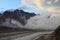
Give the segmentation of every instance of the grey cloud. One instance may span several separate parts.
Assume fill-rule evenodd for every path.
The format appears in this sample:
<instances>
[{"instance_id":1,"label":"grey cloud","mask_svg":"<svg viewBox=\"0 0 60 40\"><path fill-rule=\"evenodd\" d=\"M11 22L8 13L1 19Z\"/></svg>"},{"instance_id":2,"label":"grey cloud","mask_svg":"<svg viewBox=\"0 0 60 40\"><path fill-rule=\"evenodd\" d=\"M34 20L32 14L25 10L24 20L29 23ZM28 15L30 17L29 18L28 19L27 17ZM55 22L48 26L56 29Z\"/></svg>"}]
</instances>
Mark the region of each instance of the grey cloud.
<instances>
[{"instance_id":1,"label":"grey cloud","mask_svg":"<svg viewBox=\"0 0 60 40\"><path fill-rule=\"evenodd\" d=\"M59 0L56 2L55 3L56 0L45 0L43 5L48 6L60 7L60 0ZM49 2L51 2L51 4L47 4L47 2L51 1Z\"/></svg>"}]
</instances>

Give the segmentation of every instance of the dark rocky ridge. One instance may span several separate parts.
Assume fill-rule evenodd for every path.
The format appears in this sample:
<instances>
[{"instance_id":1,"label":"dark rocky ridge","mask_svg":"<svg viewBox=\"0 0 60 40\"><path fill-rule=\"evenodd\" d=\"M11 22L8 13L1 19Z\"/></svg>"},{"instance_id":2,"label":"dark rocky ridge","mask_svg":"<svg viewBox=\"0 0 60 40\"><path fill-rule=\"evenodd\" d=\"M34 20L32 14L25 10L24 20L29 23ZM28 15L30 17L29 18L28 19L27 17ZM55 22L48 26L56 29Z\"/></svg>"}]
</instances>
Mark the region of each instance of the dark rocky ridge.
<instances>
[{"instance_id":1,"label":"dark rocky ridge","mask_svg":"<svg viewBox=\"0 0 60 40\"><path fill-rule=\"evenodd\" d=\"M35 16L37 14L33 13L25 12L26 11L15 9L17 10L11 11L7 10L3 13L4 15L7 14L11 14L16 16L19 17L25 18L26 20L30 18L31 17Z\"/></svg>"},{"instance_id":2,"label":"dark rocky ridge","mask_svg":"<svg viewBox=\"0 0 60 40\"><path fill-rule=\"evenodd\" d=\"M34 13L30 13L22 11L24 10L19 10L17 9L13 11L5 10L7 11L3 12L2 16L0 16L0 22L5 21L5 19L9 18L12 19L19 21L21 24L25 25L26 24L25 20L27 20L31 17L35 16L37 14ZM11 21L10 19L9 23Z\"/></svg>"}]
</instances>

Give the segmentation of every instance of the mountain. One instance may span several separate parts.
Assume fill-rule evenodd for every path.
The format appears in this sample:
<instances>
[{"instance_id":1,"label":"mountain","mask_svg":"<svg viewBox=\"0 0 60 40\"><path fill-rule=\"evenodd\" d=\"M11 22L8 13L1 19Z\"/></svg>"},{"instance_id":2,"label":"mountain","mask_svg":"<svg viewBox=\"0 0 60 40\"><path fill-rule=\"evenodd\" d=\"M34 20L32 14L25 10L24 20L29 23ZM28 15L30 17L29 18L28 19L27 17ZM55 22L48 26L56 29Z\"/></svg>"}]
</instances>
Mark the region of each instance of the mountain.
<instances>
[{"instance_id":1,"label":"mountain","mask_svg":"<svg viewBox=\"0 0 60 40\"><path fill-rule=\"evenodd\" d=\"M36 14L35 13L31 13L25 12L22 10L20 10L20 14L21 12L20 16L21 14L24 18L25 17L26 20L30 18L31 17L35 16Z\"/></svg>"},{"instance_id":2,"label":"mountain","mask_svg":"<svg viewBox=\"0 0 60 40\"><path fill-rule=\"evenodd\" d=\"M18 16L19 17L21 17L27 20L28 19L31 17L35 16L37 14L33 13L25 12L26 11L16 9L14 12L14 14Z\"/></svg>"},{"instance_id":3,"label":"mountain","mask_svg":"<svg viewBox=\"0 0 60 40\"><path fill-rule=\"evenodd\" d=\"M2 15L1 12L0 15Z\"/></svg>"},{"instance_id":4,"label":"mountain","mask_svg":"<svg viewBox=\"0 0 60 40\"><path fill-rule=\"evenodd\" d=\"M31 17L35 16L37 14L33 13L25 12L26 11L16 9L16 10L13 11L7 10L3 13L4 15L7 14L11 14L16 16L19 17L26 19L26 20L30 18Z\"/></svg>"},{"instance_id":5,"label":"mountain","mask_svg":"<svg viewBox=\"0 0 60 40\"><path fill-rule=\"evenodd\" d=\"M24 25L25 23L23 19L18 17L15 15L14 16L12 12L6 12L8 11L4 12L4 13L0 18L0 22L5 21L7 20L5 19L9 19L9 23L10 23L12 19L13 19L20 22L20 23Z\"/></svg>"},{"instance_id":6,"label":"mountain","mask_svg":"<svg viewBox=\"0 0 60 40\"><path fill-rule=\"evenodd\" d=\"M13 27L11 26L16 27L24 27L22 26L26 24L26 20L27 20L31 17L35 16L37 14L33 13L29 13L22 10L19 10L17 9L13 11L9 10L5 10L7 11L3 12L2 16L0 16L0 25L7 26Z\"/></svg>"}]
</instances>

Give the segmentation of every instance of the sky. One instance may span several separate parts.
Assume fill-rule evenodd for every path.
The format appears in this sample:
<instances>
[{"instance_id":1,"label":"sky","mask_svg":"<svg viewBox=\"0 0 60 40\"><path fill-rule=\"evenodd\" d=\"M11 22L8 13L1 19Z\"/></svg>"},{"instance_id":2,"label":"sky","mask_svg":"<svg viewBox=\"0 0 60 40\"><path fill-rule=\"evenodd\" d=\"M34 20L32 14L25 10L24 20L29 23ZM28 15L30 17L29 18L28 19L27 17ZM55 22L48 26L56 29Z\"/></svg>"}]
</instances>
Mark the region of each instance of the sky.
<instances>
[{"instance_id":1,"label":"sky","mask_svg":"<svg viewBox=\"0 0 60 40\"><path fill-rule=\"evenodd\" d=\"M10 9L18 9L16 8L23 9L25 11L38 13L47 12L56 13L60 13L60 7L59 3L60 5L60 0L0 0L0 11L2 11Z\"/></svg>"},{"instance_id":2,"label":"sky","mask_svg":"<svg viewBox=\"0 0 60 40\"><path fill-rule=\"evenodd\" d=\"M10 9L16 9L20 7L21 1L22 0L0 0L0 11L2 11Z\"/></svg>"},{"instance_id":3,"label":"sky","mask_svg":"<svg viewBox=\"0 0 60 40\"><path fill-rule=\"evenodd\" d=\"M59 3L60 5L60 0L22 0L22 5L28 8L34 7L36 10L45 11L52 12L55 13L53 12L57 13L55 12L60 12L60 7Z\"/></svg>"}]
</instances>

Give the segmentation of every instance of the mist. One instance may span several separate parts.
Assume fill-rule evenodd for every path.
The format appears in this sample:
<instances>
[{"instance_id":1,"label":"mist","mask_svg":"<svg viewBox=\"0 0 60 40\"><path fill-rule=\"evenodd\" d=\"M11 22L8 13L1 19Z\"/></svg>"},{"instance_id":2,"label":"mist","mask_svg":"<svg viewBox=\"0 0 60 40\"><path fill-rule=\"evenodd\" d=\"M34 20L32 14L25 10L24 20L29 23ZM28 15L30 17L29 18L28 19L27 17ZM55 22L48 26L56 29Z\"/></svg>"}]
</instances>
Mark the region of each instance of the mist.
<instances>
[{"instance_id":1,"label":"mist","mask_svg":"<svg viewBox=\"0 0 60 40\"><path fill-rule=\"evenodd\" d=\"M34 29L47 30L55 30L60 24L60 15L59 17L60 13L59 15L58 12L56 16L55 13L51 14L45 13L44 14L42 13L41 15L37 15L33 17L30 18L27 23L24 27L25 28L30 29ZM50 17L51 18L48 17L49 15Z\"/></svg>"},{"instance_id":2,"label":"mist","mask_svg":"<svg viewBox=\"0 0 60 40\"><path fill-rule=\"evenodd\" d=\"M10 24L9 21L10 19L9 18L5 20L6 21L1 24L1 25L9 27L18 28L22 28L31 29L36 30L34 29L47 30L55 30L60 24L60 15L59 17L60 14L58 13L42 13L39 15L37 15L33 17L30 17L30 19L26 20L28 22L23 26L19 21L12 19Z\"/></svg>"},{"instance_id":3,"label":"mist","mask_svg":"<svg viewBox=\"0 0 60 40\"><path fill-rule=\"evenodd\" d=\"M9 20L10 22L10 18L9 18L5 20L6 21L0 24L1 25L8 27L17 28L23 28L23 26L19 21L12 19L10 23Z\"/></svg>"}]
</instances>

